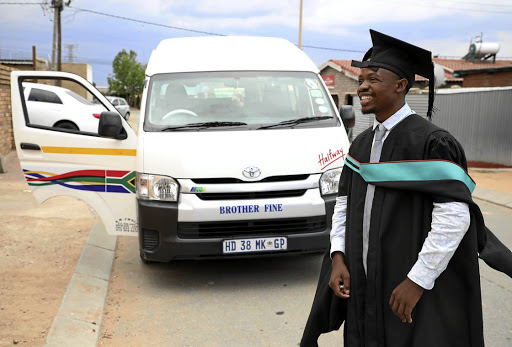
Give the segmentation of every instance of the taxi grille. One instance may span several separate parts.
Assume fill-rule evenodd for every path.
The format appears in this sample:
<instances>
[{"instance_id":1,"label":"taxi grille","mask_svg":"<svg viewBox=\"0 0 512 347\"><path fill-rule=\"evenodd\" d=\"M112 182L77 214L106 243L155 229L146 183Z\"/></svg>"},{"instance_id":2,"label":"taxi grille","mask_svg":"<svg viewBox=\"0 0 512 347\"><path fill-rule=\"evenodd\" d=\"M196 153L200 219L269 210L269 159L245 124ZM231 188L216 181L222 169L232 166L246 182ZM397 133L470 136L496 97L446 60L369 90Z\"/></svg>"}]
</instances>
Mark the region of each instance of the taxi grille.
<instances>
[{"instance_id":1,"label":"taxi grille","mask_svg":"<svg viewBox=\"0 0 512 347\"><path fill-rule=\"evenodd\" d=\"M283 236L295 234L312 233L324 231L326 228L326 220L325 216L316 216L310 217L284 219L240 221L218 222L178 223L178 227L177 234L179 238L186 239L198 239L217 238L257 236Z\"/></svg>"},{"instance_id":2,"label":"taxi grille","mask_svg":"<svg viewBox=\"0 0 512 347\"><path fill-rule=\"evenodd\" d=\"M285 198L290 197L297 197L302 196L306 193L307 189L303 189L299 190L294 190L274 191L252 192L240 192L218 193L199 193L195 195L202 200L235 200L258 199Z\"/></svg>"},{"instance_id":3,"label":"taxi grille","mask_svg":"<svg viewBox=\"0 0 512 347\"><path fill-rule=\"evenodd\" d=\"M308 174L302 174L298 175L294 175L274 176L269 177L256 181L249 181L251 182L241 180L236 178L197 178L191 180L197 184L223 184L246 183L254 183L275 182L298 181L302 180L306 180L309 176Z\"/></svg>"}]
</instances>

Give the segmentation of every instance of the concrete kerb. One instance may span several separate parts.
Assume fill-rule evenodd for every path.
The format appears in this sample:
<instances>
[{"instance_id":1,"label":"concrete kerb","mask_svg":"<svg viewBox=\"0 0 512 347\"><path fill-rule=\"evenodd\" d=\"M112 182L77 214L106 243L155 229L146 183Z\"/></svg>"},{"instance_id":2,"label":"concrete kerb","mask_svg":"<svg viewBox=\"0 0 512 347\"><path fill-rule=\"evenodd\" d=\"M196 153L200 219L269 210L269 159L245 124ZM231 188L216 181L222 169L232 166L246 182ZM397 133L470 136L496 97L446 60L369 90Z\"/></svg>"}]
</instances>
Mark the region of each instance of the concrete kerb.
<instances>
[{"instance_id":1,"label":"concrete kerb","mask_svg":"<svg viewBox=\"0 0 512 347\"><path fill-rule=\"evenodd\" d=\"M98 219L91 230L75 271L69 283L58 312L47 335L46 346L96 346L99 336L104 307L114 256L117 237L108 235L102 223Z\"/></svg>"},{"instance_id":2,"label":"concrete kerb","mask_svg":"<svg viewBox=\"0 0 512 347\"><path fill-rule=\"evenodd\" d=\"M477 186L473 192L473 197L478 199L499 205L505 207L512 208L512 194L494 190L492 189Z\"/></svg>"}]
</instances>

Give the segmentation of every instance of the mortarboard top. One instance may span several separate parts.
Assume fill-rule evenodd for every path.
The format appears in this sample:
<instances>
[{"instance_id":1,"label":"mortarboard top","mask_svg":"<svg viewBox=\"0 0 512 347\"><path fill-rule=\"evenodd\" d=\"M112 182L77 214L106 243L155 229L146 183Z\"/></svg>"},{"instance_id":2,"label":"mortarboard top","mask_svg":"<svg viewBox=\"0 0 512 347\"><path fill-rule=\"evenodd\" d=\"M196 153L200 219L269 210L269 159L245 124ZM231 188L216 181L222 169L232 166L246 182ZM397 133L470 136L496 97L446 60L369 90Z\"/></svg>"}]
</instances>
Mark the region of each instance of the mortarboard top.
<instances>
[{"instance_id":1,"label":"mortarboard top","mask_svg":"<svg viewBox=\"0 0 512 347\"><path fill-rule=\"evenodd\" d=\"M413 86L415 79L415 73L429 79L429 101L427 117L431 119L434 97L434 68L431 52L374 30L370 29L370 31L373 47L366 53L361 62L353 60L351 65L355 67L364 68L383 68L393 72L400 77L408 79L408 89Z\"/></svg>"}]
</instances>

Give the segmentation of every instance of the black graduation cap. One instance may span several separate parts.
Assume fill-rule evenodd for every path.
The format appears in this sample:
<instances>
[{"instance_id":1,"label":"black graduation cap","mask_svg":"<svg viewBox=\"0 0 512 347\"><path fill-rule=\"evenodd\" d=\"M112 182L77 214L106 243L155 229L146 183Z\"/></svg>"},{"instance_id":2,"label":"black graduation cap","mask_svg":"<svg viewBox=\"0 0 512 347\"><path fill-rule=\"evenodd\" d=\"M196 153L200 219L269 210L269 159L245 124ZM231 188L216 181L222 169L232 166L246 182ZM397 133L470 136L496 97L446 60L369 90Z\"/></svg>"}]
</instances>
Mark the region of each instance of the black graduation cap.
<instances>
[{"instance_id":1,"label":"black graduation cap","mask_svg":"<svg viewBox=\"0 0 512 347\"><path fill-rule=\"evenodd\" d=\"M407 90L412 87L415 81L415 74L425 77L429 80L429 102L427 116L431 120L434 98L434 85L435 81L434 72L434 65L432 59L432 53L424 49L384 34L371 29L370 31L373 47L366 53L361 62L352 60L351 66L362 68L383 68L393 72L402 78L406 78L408 82Z\"/></svg>"}]
</instances>

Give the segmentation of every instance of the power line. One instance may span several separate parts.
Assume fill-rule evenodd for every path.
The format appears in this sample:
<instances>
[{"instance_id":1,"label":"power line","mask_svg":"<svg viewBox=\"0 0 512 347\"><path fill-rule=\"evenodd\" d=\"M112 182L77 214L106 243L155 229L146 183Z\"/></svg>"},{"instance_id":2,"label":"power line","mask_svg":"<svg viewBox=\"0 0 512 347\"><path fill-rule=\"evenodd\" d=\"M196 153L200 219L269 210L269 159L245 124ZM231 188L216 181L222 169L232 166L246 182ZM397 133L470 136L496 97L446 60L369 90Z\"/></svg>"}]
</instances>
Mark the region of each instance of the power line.
<instances>
[{"instance_id":1,"label":"power line","mask_svg":"<svg viewBox=\"0 0 512 347\"><path fill-rule=\"evenodd\" d=\"M451 0L448 2L462 3L468 5L473 5L471 4L477 5L488 6L499 7L503 7L512 8L512 5L493 4L488 3L484 3L467 1L461 1Z\"/></svg>"},{"instance_id":2,"label":"power line","mask_svg":"<svg viewBox=\"0 0 512 347\"><path fill-rule=\"evenodd\" d=\"M34 3L32 2L22 2L24 3L16 2L0 2L0 5L47 5L47 3L43 2Z\"/></svg>"},{"instance_id":3,"label":"power line","mask_svg":"<svg viewBox=\"0 0 512 347\"><path fill-rule=\"evenodd\" d=\"M355 50L343 49L333 48L325 47L311 46L303 45L302 47L306 48L319 49L323 50L340 51L346 52L361 53L365 53L366 51Z\"/></svg>"},{"instance_id":4,"label":"power line","mask_svg":"<svg viewBox=\"0 0 512 347\"><path fill-rule=\"evenodd\" d=\"M438 6L430 4L415 3L411 3L410 6L418 6L425 7L442 9L460 11L477 12L481 13L483 12L487 13L506 14L512 14L512 12L508 11L487 10L481 9L469 8L465 8L446 6ZM471 3L467 3L465 4L471 5Z\"/></svg>"},{"instance_id":5,"label":"power line","mask_svg":"<svg viewBox=\"0 0 512 347\"><path fill-rule=\"evenodd\" d=\"M168 28L172 29L185 31L203 34L217 36L227 36L224 34L209 32L196 30L180 27L173 26L157 23L146 21L136 19L127 17L120 16L102 12L85 9L78 8L71 6L68 7L73 8L79 11L87 12L114 18L116 18L139 23Z\"/></svg>"},{"instance_id":6,"label":"power line","mask_svg":"<svg viewBox=\"0 0 512 347\"><path fill-rule=\"evenodd\" d=\"M120 19L125 20L151 25L186 31L204 34L216 36L228 36L225 34L215 33L195 30L181 27L173 26L157 23L127 17L119 16L107 13L85 9L82 9L71 6L68 7L73 8L79 11L89 12L91 13ZM351 50L325 47L307 46L302 46L306 48L329 50L349 52L360 53L365 53L365 51Z\"/></svg>"}]
</instances>

